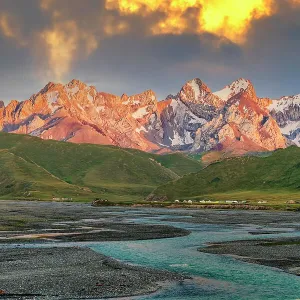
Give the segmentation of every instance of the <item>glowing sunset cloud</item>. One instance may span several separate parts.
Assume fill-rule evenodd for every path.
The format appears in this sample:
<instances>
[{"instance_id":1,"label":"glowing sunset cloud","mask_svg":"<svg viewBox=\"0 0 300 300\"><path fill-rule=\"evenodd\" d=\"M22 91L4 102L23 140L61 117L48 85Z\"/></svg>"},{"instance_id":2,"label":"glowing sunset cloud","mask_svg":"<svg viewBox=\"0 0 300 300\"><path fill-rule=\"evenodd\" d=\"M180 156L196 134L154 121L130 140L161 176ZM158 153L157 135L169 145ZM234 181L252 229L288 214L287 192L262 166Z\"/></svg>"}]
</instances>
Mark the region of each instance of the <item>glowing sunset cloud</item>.
<instances>
[{"instance_id":1,"label":"glowing sunset cloud","mask_svg":"<svg viewBox=\"0 0 300 300\"><path fill-rule=\"evenodd\" d=\"M43 56L46 52L47 65L48 69L48 74L43 74L47 77L53 78L58 81L64 80L64 76L68 74L76 58L80 55L84 57L89 55L98 48L98 43L93 30L89 31L81 29L75 20L69 19L66 20L62 13L56 8L57 0L42 0L40 3L41 10L49 14L52 19L52 26L38 33L39 45L43 48L45 52L40 54Z\"/></svg>"},{"instance_id":2,"label":"glowing sunset cloud","mask_svg":"<svg viewBox=\"0 0 300 300\"><path fill-rule=\"evenodd\" d=\"M209 32L219 36L223 36L238 44L243 42L253 20L259 19L273 14L275 3L271 0L212 0L208 1L202 0L134 0L107 0L106 7L108 10L113 9L119 10L121 14L128 15L134 14L149 15L158 12L164 15L162 19L151 28L152 34L181 34L185 32L193 32L198 33ZM198 12L196 18L197 24L196 28L189 25L189 11L193 9Z\"/></svg>"},{"instance_id":3,"label":"glowing sunset cloud","mask_svg":"<svg viewBox=\"0 0 300 300\"><path fill-rule=\"evenodd\" d=\"M204 2L201 14L201 23L200 25L202 30L226 37L232 41L240 43L244 41L248 30L251 24L251 21L267 16L271 15L273 11L272 6L273 2L269 0L246 0L242 1L238 0L213 0Z\"/></svg>"},{"instance_id":4,"label":"glowing sunset cloud","mask_svg":"<svg viewBox=\"0 0 300 300\"><path fill-rule=\"evenodd\" d=\"M81 32L75 22L71 21L64 22L55 24L53 28L43 31L40 35L41 40L45 46L48 57L48 65L50 69L52 74L56 80L62 80L64 76L68 73L70 69L74 59L79 50L80 43L83 42L85 54L89 55L98 47L98 43L94 36L87 34L89 33Z\"/></svg>"},{"instance_id":5,"label":"glowing sunset cloud","mask_svg":"<svg viewBox=\"0 0 300 300\"><path fill-rule=\"evenodd\" d=\"M280 6L278 0L97 0L93 1L71 0L39 0L34 3L42 17L43 22L36 26L27 21L25 17L13 10L1 5L1 2L11 0L0 0L0 32L1 38L9 40L9 44L23 48L28 48L33 57L38 61L36 72L40 78L41 71L49 80L64 81L77 61L86 59L108 40L116 40L118 35L128 35L138 40L142 35L143 40L153 36L170 35L177 35L179 40L182 35L199 35L199 40L202 45L208 41L207 47L219 49L226 39L237 45L232 45L242 50L247 48L258 29L254 21L260 20L267 23L274 16L282 16L287 12L281 7L286 7L287 11L295 11L299 9L300 0L280 0ZM205 33L213 34L213 39L206 38Z\"/></svg>"}]
</instances>

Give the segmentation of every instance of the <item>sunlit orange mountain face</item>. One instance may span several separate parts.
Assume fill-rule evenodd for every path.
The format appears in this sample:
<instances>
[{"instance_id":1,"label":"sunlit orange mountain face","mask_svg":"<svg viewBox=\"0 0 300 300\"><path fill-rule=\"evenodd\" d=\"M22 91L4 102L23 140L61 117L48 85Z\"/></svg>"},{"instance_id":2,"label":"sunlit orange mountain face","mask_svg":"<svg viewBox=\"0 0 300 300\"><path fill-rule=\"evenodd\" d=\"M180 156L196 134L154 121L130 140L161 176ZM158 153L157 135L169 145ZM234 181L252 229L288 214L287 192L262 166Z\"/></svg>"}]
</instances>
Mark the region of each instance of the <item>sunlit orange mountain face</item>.
<instances>
[{"instance_id":1,"label":"sunlit orange mountain face","mask_svg":"<svg viewBox=\"0 0 300 300\"><path fill-rule=\"evenodd\" d=\"M11 133L26 134L42 138L77 143L88 143L110 145L129 148L134 148L150 152L187 151L193 153L199 153L214 150L237 154L258 151L270 151L286 147L291 144L300 145L298 125L300 121L300 96L284 97L278 100L257 97L254 87L249 80L241 79L236 81L217 92L213 92L199 79L193 79L185 84L179 91L177 95L171 95L165 100L159 102L154 91L149 90L136 95L129 96L124 94L121 97L104 92L98 92L96 88L74 79L66 85L50 83L28 100L22 102L12 101L6 106L1 102L0 115L0 127L2 131Z\"/></svg>"}]
</instances>

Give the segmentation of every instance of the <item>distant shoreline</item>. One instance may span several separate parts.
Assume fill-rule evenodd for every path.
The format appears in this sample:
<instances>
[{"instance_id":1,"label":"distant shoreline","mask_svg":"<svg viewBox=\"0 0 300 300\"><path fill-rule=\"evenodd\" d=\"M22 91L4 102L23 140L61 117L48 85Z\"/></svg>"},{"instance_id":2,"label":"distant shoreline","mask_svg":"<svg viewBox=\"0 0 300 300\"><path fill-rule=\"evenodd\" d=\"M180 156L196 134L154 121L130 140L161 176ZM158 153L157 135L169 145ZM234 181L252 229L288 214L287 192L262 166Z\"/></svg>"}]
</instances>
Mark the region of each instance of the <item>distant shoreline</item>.
<instances>
[{"instance_id":1,"label":"distant shoreline","mask_svg":"<svg viewBox=\"0 0 300 300\"><path fill-rule=\"evenodd\" d=\"M97 207L131 207L135 208L139 207L144 208L142 207L149 208L155 208L178 209L209 209L230 210L256 210L267 211L265 210L272 211L300 211L300 205L288 206L286 204L278 205L263 205L241 204L234 204L236 205L228 204L182 204L166 203L160 202L162 203L139 203L133 204L119 203L113 204L109 206L94 206Z\"/></svg>"},{"instance_id":2,"label":"distant shoreline","mask_svg":"<svg viewBox=\"0 0 300 300\"><path fill-rule=\"evenodd\" d=\"M135 208L139 207L152 208L180 209L209 209L232 210L247 210L270 211L292 211L290 212L300 211L300 203L290 204L285 203L281 204L271 204L259 205L248 203L250 204L218 204L198 203L198 202L191 204L185 203L163 202L125 202L114 202L110 200L108 204L100 205L92 205L93 201L91 200L86 200L60 201L49 199L44 200L36 199L1 199L0 201L12 201L29 202L70 203L81 203L90 204L95 207L130 207Z\"/></svg>"}]
</instances>

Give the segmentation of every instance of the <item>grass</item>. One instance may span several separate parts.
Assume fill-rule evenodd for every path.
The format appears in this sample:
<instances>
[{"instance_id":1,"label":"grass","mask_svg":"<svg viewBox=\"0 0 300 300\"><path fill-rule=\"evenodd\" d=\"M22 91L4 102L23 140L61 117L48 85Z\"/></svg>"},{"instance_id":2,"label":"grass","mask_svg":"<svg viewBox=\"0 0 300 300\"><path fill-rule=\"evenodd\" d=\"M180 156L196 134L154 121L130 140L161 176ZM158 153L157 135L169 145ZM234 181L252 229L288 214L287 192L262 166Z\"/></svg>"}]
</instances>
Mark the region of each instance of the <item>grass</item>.
<instances>
[{"instance_id":1,"label":"grass","mask_svg":"<svg viewBox=\"0 0 300 300\"><path fill-rule=\"evenodd\" d=\"M214 202L224 202L230 200L247 201L250 205L269 206L276 209L283 209L300 210L300 205L295 204L289 205L285 203L290 200L300 201L300 148L292 147L266 154L246 157L230 158L205 166L199 161L203 155L187 156L181 153L176 153L164 155L157 155L132 149L123 149L118 147L83 144L75 144L53 141L45 141L31 136L0 133L0 199L45 200L56 198L66 198L75 201L89 201L96 198L104 198L115 203L126 205L136 204L145 204L144 198L151 193L159 197L167 195L168 199L162 206L167 206L173 203L175 199L186 200L190 199L196 202L203 200L210 200ZM266 205L259 203L260 201L267 201Z\"/></svg>"},{"instance_id":2,"label":"grass","mask_svg":"<svg viewBox=\"0 0 300 300\"><path fill-rule=\"evenodd\" d=\"M291 147L287 149L275 151L272 155L260 157L248 157L230 158L212 164L198 172L186 175L179 179L165 184L156 189L153 194L158 197L167 196L170 201L177 199L188 199L201 200L205 199L218 201L231 200L245 200L254 203L261 201L267 201L272 205L281 205L290 200L300 201L300 149L296 147Z\"/></svg>"},{"instance_id":3,"label":"grass","mask_svg":"<svg viewBox=\"0 0 300 300\"><path fill-rule=\"evenodd\" d=\"M182 175L200 170L203 166L200 162L178 153L161 156L130 149L123 149L118 147L84 144L75 144L53 141L45 141L31 136L0 133L0 199L36 199L47 200L54 198L71 198L75 201L84 201L100 197L119 202L140 201L159 185L178 179Z\"/></svg>"}]
</instances>

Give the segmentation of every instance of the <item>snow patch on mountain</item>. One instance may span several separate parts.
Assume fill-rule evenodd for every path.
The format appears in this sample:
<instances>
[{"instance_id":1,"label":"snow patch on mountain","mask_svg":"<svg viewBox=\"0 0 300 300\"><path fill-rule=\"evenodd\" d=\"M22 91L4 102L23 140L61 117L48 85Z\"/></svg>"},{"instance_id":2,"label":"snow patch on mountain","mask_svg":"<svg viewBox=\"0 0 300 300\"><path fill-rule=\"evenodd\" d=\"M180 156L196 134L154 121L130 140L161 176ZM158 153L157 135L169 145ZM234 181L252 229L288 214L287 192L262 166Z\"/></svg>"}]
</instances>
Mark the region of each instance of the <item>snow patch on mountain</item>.
<instances>
[{"instance_id":1,"label":"snow patch on mountain","mask_svg":"<svg viewBox=\"0 0 300 300\"><path fill-rule=\"evenodd\" d=\"M131 101L129 98L128 100L121 103L124 105L129 105L127 104L134 105L139 105L140 103L140 101L139 100L135 100Z\"/></svg>"},{"instance_id":2,"label":"snow patch on mountain","mask_svg":"<svg viewBox=\"0 0 300 300\"><path fill-rule=\"evenodd\" d=\"M47 93L47 101L49 104L53 104L57 102L59 95L60 94L56 91L51 92Z\"/></svg>"},{"instance_id":3,"label":"snow patch on mountain","mask_svg":"<svg viewBox=\"0 0 300 300\"><path fill-rule=\"evenodd\" d=\"M213 93L216 96L220 98L225 101L227 101L234 96L238 94L242 91L247 89L250 84L250 81L242 78L238 80L227 86L221 90Z\"/></svg>"},{"instance_id":4,"label":"snow patch on mountain","mask_svg":"<svg viewBox=\"0 0 300 300\"><path fill-rule=\"evenodd\" d=\"M300 121L288 121L287 125L281 128L281 132L285 135L290 135L295 131L298 129L300 129Z\"/></svg>"},{"instance_id":5,"label":"snow patch on mountain","mask_svg":"<svg viewBox=\"0 0 300 300\"><path fill-rule=\"evenodd\" d=\"M88 94L87 97L90 103L93 103L94 97L92 95Z\"/></svg>"},{"instance_id":6,"label":"snow patch on mountain","mask_svg":"<svg viewBox=\"0 0 300 300\"><path fill-rule=\"evenodd\" d=\"M197 84L197 80L195 79L193 80L188 84L192 87L192 88L194 92L195 98L195 99L199 99L199 98L201 95L201 93L199 85Z\"/></svg>"},{"instance_id":7,"label":"snow patch on mountain","mask_svg":"<svg viewBox=\"0 0 300 300\"><path fill-rule=\"evenodd\" d=\"M269 106L269 110L271 111L273 110L277 112L279 111L283 111L291 106L296 105L300 105L300 93L299 95L291 96L286 96L279 99L273 100L271 105Z\"/></svg>"},{"instance_id":8,"label":"snow patch on mountain","mask_svg":"<svg viewBox=\"0 0 300 300\"><path fill-rule=\"evenodd\" d=\"M77 86L76 86L72 88L66 87L66 90L69 94L74 95L79 91L79 87Z\"/></svg>"},{"instance_id":9,"label":"snow patch on mountain","mask_svg":"<svg viewBox=\"0 0 300 300\"><path fill-rule=\"evenodd\" d=\"M178 132L175 131L174 134L173 140L170 136L171 145L174 146L183 145L184 141L183 140L178 133Z\"/></svg>"},{"instance_id":10,"label":"snow patch on mountain","mask_svg":"<svg viewBox=\"0 0 300 300\"><path fill-rule=\"evenodd\" d=\"M127 101L122 102L123 105L128 105L130 102L129 98Z\"/></svg>"},{"instance_id":11,"label":"snow patch on mountain","mask_svg":"<svg viewBox=\"0 0 300 300\"><path fill-rule=\"evenodd\" d=\"M56 91L51 91L53 92L49 92L45 95L47 96L47 100L49 107L50 108L52 113L54 113L57 109L58 106L57 103L59 95L60 94Z\"/></svg>"},{"instance_id":12,"label":"snow patch on mountain","mask_svg":"<svg viewBox=\"0 0 300 300\"><path fill-rule=\"evenodd\" d=\"M142 131L147 132L148 132L144 126L143 126L139 128L137 128L134 130L138 133L141 133Z\"/></svg>"},{"instance_id":13,"label":"snow patch on mountain","mask_svg":"<svg viewBox=\"0 0 300 300\"><path fill-rule=\"evenodd\" d=\"M140 119L147 115L148 114L147 107L144 107L140 108L135 112L132 115L132 117L136 119Z\"/></svg>"},{"instance_id":14,"label":"snow patch on mountain","mask_svg":"<svg viewBox=\"0 0 300 300\"><path fill-rule=\"evenodd\" d=\"M105 111L105 106L100 106L96 107L96 109L98 113Z\"/></svg>"}]
</instances>

